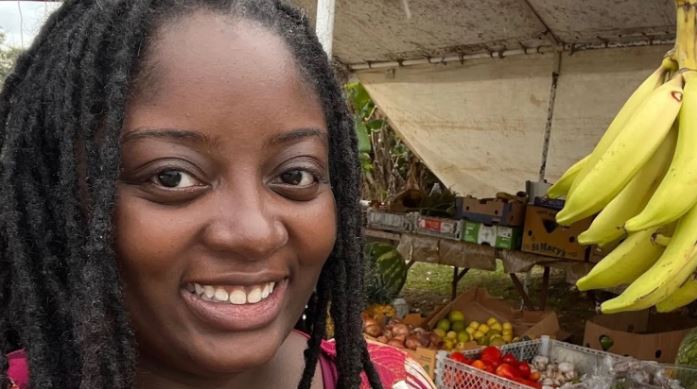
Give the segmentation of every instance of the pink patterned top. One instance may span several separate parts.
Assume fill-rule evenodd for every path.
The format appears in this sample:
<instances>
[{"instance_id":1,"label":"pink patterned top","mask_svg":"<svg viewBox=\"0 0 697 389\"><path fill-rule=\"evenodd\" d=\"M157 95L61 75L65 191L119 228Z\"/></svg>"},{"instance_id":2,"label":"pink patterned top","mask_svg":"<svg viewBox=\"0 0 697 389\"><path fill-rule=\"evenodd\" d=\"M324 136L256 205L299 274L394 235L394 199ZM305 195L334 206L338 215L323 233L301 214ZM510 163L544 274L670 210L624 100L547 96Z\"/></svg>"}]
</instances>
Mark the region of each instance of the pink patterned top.
<instances>
[{"instance_id":1,"label":"pink patterned top","mask_svg":"<svg viewBox=\"0 0 697 389\"><path fill-rule=\"evenodd\" d=\"M369 342L368 347L371 358L385 389L435 389L435 386L423 369L416 362L411 359L401 350L388 346ZM336 356L336 349L334 341L322 341L321 348L320 365L324 389L335 389L338 377L338 373L335 362ZM28 389L29 373L26 355L22 349L8 354L9 364L8 375L11 381L11 389ZM362 381L360 389L370 389L365 373L361 374Z\"/></svg>"}]
</instances>

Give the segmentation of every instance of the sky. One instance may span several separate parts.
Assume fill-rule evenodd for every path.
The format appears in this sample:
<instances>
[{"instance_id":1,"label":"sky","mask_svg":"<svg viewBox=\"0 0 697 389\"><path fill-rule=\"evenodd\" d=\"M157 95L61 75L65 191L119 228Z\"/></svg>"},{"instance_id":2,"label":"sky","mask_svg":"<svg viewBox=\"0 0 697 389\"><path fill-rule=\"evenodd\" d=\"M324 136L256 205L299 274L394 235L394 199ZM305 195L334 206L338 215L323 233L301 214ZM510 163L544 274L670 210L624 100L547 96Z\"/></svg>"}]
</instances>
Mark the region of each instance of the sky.
<instances>
[{"instance_id":1,"label":"sky","mask_svg":"<svg viewBox=\"0 0 697 389\"><path fill-rule=\"evenodd\" d=\"M16 47L28 47L50 13L60 6L60 2L20 1L8 0L6 1L0 1L0 29L6 36L5 45Z\"/></svg>"}]
</instances>

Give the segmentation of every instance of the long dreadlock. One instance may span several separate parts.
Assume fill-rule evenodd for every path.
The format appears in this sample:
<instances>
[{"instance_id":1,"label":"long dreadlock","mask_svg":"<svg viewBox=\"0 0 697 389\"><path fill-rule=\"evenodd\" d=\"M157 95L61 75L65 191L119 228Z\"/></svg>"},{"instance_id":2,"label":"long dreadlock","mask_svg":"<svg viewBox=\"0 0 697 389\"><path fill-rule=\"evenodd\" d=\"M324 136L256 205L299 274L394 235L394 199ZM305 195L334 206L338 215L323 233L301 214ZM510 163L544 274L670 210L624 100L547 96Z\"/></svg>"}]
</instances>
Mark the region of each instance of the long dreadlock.
<instances>
[{"instance_id":1,"label":"long dreadlock","mask_svg":"<svg viewBox=\"0 0 697 389\"><path fill-rule=\"evenodd\" d=\"M122 291L113 246L112 216L120 161L119 135L123 122L125 105L147 73L148 40L159 26L198 7L255 21L283 37L305 79L320 97L330 135L330 173L338 210L338 240L321 274L315 294L309 303L306 325L310 333L300 388L309 388L314 375L329 308L335 323L340 388L358 388L360 371L365 371L373 388L381 388L378 377L369 359L360 321L362 278L358 164L351 120L329 63L305 16L295 9L276 0L68 0L49 19L34 43L18 60L13 73L6 80L0 96L0 314L0 388L5 387L10 334L15 334L28 353L33 388L129 388L134 385L135 341L122 300Z\"/></svg>"}]
</instances>

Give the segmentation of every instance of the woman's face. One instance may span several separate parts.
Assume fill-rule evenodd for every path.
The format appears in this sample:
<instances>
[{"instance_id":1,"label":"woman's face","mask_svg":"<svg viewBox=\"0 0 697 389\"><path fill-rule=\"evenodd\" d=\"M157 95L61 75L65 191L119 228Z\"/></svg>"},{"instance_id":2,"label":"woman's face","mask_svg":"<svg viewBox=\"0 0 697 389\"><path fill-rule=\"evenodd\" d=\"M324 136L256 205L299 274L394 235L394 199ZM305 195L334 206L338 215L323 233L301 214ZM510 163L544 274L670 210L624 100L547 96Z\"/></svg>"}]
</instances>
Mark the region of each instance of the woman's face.
<instances>
[{"instance_id":1,"label":"woman's face","mask_svg":"<svg viewBox=\"0 0 697 389\"><path fill-rule=\"evenodd\" d=\"M128 105L122 136L122 175L119 183L116 213L116 241L128 309L132 317L141 358L152 369L168 369L196 375L226 374L244 371L270 361L302 313L336 238L335 200L329 184L328 133L324 115L316 93L304 82L283 39L254 23L201 11L166 25L157 32L148 59L152 67L146 83Z\"/></svg>"}]
</instances>

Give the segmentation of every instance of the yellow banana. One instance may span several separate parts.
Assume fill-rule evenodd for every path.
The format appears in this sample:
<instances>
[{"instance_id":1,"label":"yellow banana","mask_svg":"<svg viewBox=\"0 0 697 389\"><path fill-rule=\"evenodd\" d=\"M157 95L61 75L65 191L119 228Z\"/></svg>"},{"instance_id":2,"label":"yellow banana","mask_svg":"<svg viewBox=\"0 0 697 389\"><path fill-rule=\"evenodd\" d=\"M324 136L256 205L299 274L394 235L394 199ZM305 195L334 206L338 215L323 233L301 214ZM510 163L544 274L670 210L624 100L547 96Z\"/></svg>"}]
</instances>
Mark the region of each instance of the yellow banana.
<instances>
[{"instance_id":1,"label":"yellow banana","mask_svg":"<svg viewBox=\"0 0 697 389\"><path fill-rule=\"evenodd\" d=\"M578 161L566 170L563 174L547 191L547 196L552 199L560 198L566 195L569 191L575 179L580 171L584 168L585 164L589 159L590 155L587 156Z\"/></svg>"},{"instance_id":2,"label":"yellow banana","mask_svg":"<svg viewBox=\"0 0 697 389\"><path fill-rule=\"evenodd\" d=\"M697 141L697 72L689 71L683 74L685 82L683 103L679 115L679 127L675 155L665 176L643 210L639 214L627 221L625 228L631 232L662 225L678 219L697 203Z\"/></svg>"},{"instance_id":3,"label":"yellow banana","mask_svg":"<svg viewBox=\"0 0 697 389\"><path fill-rule=\"evenodd\" d=\"M676 291L679 287L697 268L697 262L693 259L697 242L697 207L694 207L678 221L673 235L663 253L654 265L633 282L620 296L604 302L601 306L602 313L611 313L638 310L648 308L660 302Z\"/></svg>"},{"instance_id":4,"label":"yellow banana","mask_svg":"<svg viewBox=\"0 0 697 389\"><path fill-rule=\"evenodd\" d=\"M596 244L605 245L624 236L625 232L624 226L625 222L640 212L649 200L666 172L674 153L677 135L677 131L674 127L669 133L653 156L628 183L608 204L595 218L589 228L578 236L578 243L585 245Z\"/></svg>"},{"instance_id":5,"label":"yellow banana","mask_svg":"<svg viewBox=\"0 0 697 389\"><path fill-rule=\"evenodd\" d=\"M668 68L672 65L670 59L664 59L661 65L643 81L627 100L605 131L588 158L582 169L577 174L577 176L567 194L567 198L571 194L582 179L599 160L625 126L636 110L656 88L660 86L663 82Z\"/></svg>"},{"instance_id":6,"label":"yellow banana","mask_svg":"<svg viewBox=\"0 0 697 389\"><path fill-rule=\"evenodd\" d=\"M653 91L635 113L595 165L591 166L588 172L575 189L569 194L564 207L557 215L557 222L562 225L567 225L597 213L611 201L655 152L669 132L681 106L683 77L679 74L668 82Z\"/></svg>"},{"instance_id":7,"label":"yellow banana","mask_svg":"<svg viewBox=\"0 0 697 389\"><path fill-rule=\"evenodd\" d=\"M682 286L664 300L655 305L658 312L670 312L691 303L697 299L697 281L691 276Z\"/></svg>"},{"instance_id":8,"label":"yellow banana","mask_svg":"<svg viewBox=\"0 0 697 389\"><path fill-rule=\"evenodd\" d=\"M631 283L652 266L666 248L653 241L652 235L656 232L655 228L635 233L630 235L591 269L589 273L577 281L577 288L582 291L594 289L610 288Z\"/></svg>"}]
</instances>

